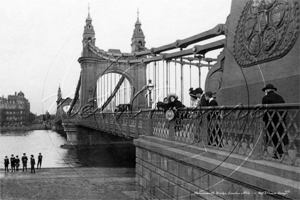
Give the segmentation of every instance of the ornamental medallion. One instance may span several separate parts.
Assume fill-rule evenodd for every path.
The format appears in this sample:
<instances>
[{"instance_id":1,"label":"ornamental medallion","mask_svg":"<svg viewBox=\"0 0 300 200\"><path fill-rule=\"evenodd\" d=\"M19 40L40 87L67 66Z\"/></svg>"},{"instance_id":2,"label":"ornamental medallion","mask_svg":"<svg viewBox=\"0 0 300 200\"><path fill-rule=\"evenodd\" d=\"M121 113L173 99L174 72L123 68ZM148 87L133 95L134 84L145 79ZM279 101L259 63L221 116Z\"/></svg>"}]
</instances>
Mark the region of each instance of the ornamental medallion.
<instances>
[{"instance_id":1,"label":"ornamental medallion","mask_svg":"<svg viewBox=\"0 0 300 200\"><path fill-rule=\"evenodd\" d=\"M167 110L165 114L166 120L167 118L170 122L174 117L175 115L173 111L173 110Z\"/></svg>"},{"instance_id":2,"label":"ornamental medallion","mask_svg":"<svg viewBox=\"0 0 300 200\"><path fill-rule=\"evenodd\" d=\"M239 20L234 39L234 50L233 54L238 64L243 67L248 67L280 58L288 53L294 45L298 37L300 20L299 2L295 0L249 0L244 9Z\"/></svg>"}]
</instances>

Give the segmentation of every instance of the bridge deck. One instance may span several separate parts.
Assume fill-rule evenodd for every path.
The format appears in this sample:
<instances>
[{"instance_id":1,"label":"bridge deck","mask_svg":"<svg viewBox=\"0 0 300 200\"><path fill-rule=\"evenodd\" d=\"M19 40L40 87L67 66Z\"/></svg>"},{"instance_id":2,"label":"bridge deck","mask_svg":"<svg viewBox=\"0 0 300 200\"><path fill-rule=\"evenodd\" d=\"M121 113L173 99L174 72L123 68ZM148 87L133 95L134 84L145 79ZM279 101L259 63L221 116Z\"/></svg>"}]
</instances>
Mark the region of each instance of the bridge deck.
<instances>
[{"instance_id":1,"label":"bridge deck","mask_svg":"<svg viewBox=\"0 0 300 200\"><path fill-rule=\"evenodd\" d=\"M137 138L141 135L163 138L171 141L175 141L204 148L215 149L240 155L246 156L253 159L266 160L283 163L296 166L300 166L300 158L299 149L300 141L299 137L300 133L299 126L300 120L300 104L287 104L281 105L276 105L240 106L232 107L210 107L199 109L184 109L177 112L174 119L170 121L165 117L165 112L158 110L144 110L139 112L101 113L93 112L93 114L77 116L76 121L76 125L85 127L129 138Z\"/></svg>"}]
</instances>

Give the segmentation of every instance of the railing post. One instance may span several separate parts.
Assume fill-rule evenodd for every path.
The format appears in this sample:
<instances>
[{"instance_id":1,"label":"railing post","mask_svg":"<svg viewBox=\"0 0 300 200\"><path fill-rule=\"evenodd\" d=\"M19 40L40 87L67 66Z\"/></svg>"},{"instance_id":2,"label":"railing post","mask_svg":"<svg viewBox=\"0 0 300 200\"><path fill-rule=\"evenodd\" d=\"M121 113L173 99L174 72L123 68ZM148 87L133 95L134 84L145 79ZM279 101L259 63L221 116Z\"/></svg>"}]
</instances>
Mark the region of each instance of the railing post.
<instances>
[{"instance_id":1,"label":"railing post","mask_svg":"<svg viewBox=\"0 0 300 200\"><path fill-rule=\"evenodd\" d=\"M252 158L250 159L261 159L261 158L263 154L263 140L265 132L264 131L264 122L263 124L262 119L261 117L259 118L255 118L257 126L256 131L254 132L253 145L253 149L250 157ZM264 111L259 111L262 112Z\"/></svg>"},{"instance_id":2,"label":"railing post","mask_svg":"<svg viewBox=\"0 0 300 200\"><path fill-rule=\"evenodd\" d=\"M109 118L108 116L108 127L107 131L110 132L111 130L111 123L110 125L111 118L111 114L108 114Z\"/></svg>"},{"instance_id":3,"label":"railing post","mask_svg":"<svg viewBox=\"0 0 300 200\"><path fill-rule=\"evenodd\" d=\"M147 136L153 136L153 129L154 131L153 126L152 112L150 111L148 116L149 117L144 120L147 120L147 131L146 132Z\"/></svg>"},{"instance_id":4,"label":"railing post","mask_svg":"<svg viewBox=\"0 0 300 200\"><path fill-rule=\"evenodd\" d=\"M126 131L126 135L129 136L130 134L130 120L128 119L130 119L128 115L126 121L127 119L127 124L126 122L127 126Z\"/></svg>"},{"instance_id":5,"label":"railing post","mask_svg":"<svg viewBox=\"0 0 300 200\"><path fill-rule=\"evenodd\" d=\"M126 129L124 129L124 117L123 113L120 117L120 126L119 124L120 128L120 132L117 134L121 135L125 135L124 131L126 131Z\"/></svg>"},{"instance_id":6,"label":"railing post","mask_svg":"<svg viewBox=\"0 0 300 200\"><path fill-rule=\"evenodd\" d=\"M116 133L116 115L114 113L113 118L113 133Z\"/></svg>"},{"instance_id":7,"label":"railing post","mask_svg":"<svg viewBox=\"0 0 300 200\"><path fill-rule=\"evenodd\" d=\"M94 114L93 117L94 118L93 123L93 125L97 131L98 128L97 123L97 114Z\"/></svg>"},{"instance_id":8,"label":"railing post","mask_svg":"<svg viewBox=\"0 0 300 200\"><path fill-rule=\"evenodd\" d=\"M169 122L169 140L170 140L174 141L175 139L175 118L170 121Z\"/></svg>"},{"instance_id":9,"label":"railing post","mask_svg":"<svg viewBox=\"0 0 300 200\"><path fill-rule=\"evenodd\" d=\"M107 116L104 114L102 116L102 131L105 131L106 127L106 125L105 121Z\"/></svg>"},{"instance_id":10,"label":"railing post","mask_svg":"<svg viewBox=\"0 0 300 200\"><path fill-rule=\"evenodd\" d=\"M110 131L109 130L109 126L110 116L111 115L107 114L106 123L106 132Z\"/></svg>"},{"instance_id":11,"label":"railing post","mask_svg":"<svg viewBox=\"0 0 300 200\"><path fill-rule=\"evenodd\" d=\"M104 130L107 131L108 131L108 126L109 116L107 113L105 116L105 120L104 121L105 125L104 128L105 126Z\"/></svg>"},{"instance_id":12,"label":"railing post","mask_svg":"<svg viewBox=\"0 0 300 200\"><path fill-rule=\"evenodd\" d=\"M203 143L204 147L208 144L208 125L207 114L209 112L205 112L207 113L205 114L201 116L200 131L200 135L201 135L200 137L203 142L202 145Z\"/></svg>"},{"instance_id":13,"label":"railing post","mask_svg":"<svg viewBox=\"0 0 300 200\"><path fill-rule=\"evenodd\" d=\"M139 117L136 117L135 119L136 125L135 136L136 140L139 136Z\"/></svg>"}]
</instances>

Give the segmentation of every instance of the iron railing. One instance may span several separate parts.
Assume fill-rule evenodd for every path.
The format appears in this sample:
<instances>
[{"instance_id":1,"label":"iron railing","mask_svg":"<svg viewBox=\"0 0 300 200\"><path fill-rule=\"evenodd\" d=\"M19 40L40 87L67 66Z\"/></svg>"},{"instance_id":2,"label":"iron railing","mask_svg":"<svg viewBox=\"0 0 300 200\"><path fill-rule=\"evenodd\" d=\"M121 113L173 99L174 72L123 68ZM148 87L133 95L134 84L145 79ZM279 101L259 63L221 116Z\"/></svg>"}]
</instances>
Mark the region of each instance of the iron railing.
<instances>
[{"instance_id":1,"label":"iron railing","mask_svg":"<svg viewBox=\"0 0 300 200\"><path fill-rule=\"evenodd\" d=\"M299 151L300 143L300 104L274 104L270 105L244 106L241 105L223 107L207 107L199 109L184 109L177 112L174 119L170 121L165 117L165 113L160 110L144 110L139 112L109 113L96 113L87 117L82 116L77 118L76 125L84 126L101 131L128 137L137 138L141 135L145 135L163 138L169 140L180 142L201 147L217 149L222 151L226 151L241 155L248 156L253 159L271 160L292 165L300 166L300 155Z\"/></svg>"}]
</instances>

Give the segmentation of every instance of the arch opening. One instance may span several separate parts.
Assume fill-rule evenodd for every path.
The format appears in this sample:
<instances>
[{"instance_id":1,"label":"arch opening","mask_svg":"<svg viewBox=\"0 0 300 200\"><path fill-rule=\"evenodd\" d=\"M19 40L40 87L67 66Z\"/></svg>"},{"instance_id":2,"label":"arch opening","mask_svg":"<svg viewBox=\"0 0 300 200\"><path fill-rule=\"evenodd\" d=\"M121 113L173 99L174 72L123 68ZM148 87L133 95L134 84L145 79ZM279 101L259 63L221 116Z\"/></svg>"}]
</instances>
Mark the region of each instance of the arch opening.
<instances>
[{"instance_id":1,"label":"arch opening","mask_svg":"<svg viewBox=\"0 0 300 200\"><path fill-rule=\"evenodd\" d=\"M112 72L110 73L105 74L97 79L97 89L96 91L97 105L100 109L107 100L113 93L118 83L122 76L122 74ZM133 87L130 82L127 78L125 78L118 90L109 103L103 110L103 112L109 112L120 111L120 109L129 109L130 102L132 97L132 89Z\"/></svg>"}]
</instances>

